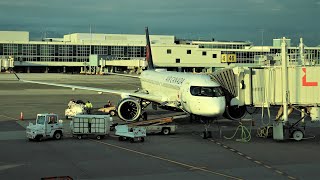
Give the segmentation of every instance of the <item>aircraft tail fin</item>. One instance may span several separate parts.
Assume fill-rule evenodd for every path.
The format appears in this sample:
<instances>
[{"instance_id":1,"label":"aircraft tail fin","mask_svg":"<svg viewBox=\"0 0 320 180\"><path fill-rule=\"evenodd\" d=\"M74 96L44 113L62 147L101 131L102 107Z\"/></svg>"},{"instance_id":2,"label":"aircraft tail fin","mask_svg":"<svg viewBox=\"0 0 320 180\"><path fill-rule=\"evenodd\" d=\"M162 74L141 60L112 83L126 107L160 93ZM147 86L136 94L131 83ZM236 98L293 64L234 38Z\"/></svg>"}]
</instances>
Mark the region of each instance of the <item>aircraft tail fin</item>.
<instances>
[{"instance_id":1,"label":"aircraft tail fin","mask_svg":"<svg viewBox=\"0 0 320 180\"><path fill-rule=\"evenodd\" d=\"M147 42L146 49L146 59L148 66L147 64L147 69L150 70L154 69L153 61L152 56L151 47L150 43L149 34L148 27L145 28L146 38L146 44Z\"/></svg>"}]
</instances>

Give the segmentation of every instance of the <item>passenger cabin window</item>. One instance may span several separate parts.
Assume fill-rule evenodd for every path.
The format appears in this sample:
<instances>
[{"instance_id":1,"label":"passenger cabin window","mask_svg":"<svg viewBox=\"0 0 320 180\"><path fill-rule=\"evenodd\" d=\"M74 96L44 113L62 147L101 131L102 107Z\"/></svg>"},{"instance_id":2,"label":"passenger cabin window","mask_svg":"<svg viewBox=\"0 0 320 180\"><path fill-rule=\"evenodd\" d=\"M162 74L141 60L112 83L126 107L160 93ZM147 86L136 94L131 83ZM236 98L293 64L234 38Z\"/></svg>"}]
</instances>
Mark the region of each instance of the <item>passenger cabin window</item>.
<instances>
[{"instance_id":1,"label":"passenger cabin window","mask_svg":"<svg viewBox=\"0 0 320 180\"><path fill-rule=\"evenodd\" d=\"M206 56L207 55L206 51L203 51L202 54L204 56Z\"/></svg>"},{"instance_id":2,"label":"passenger cabin window","mask_svg":"<svg viewBox=\"0 0 320 180\"><path fill-rule=\"evenodd\" d=\"M224 96L224 94L222 88L220 86L216 87L212 87L196 86L191 86L190 89L190 91L193 96L197 96L212 97L219 97Z\"/></svg>"},{"instance_id":3,"label":"passenger cabin window","mask_svg":"<svg viewBox=\"0 0 320 180\"><path fill-rule=\"evenodd\" d=\"M172 53L171 49L167 49L167 54L171 54Z\"/></svg>"},{"instance_id":4,"label":"passenger cabin window","mask_svg":"<svg viewBox=\"0 0 320 180\"><path fill-rule=\"evenodd\" d=\"M191 50L187 50L187 54L191 54Z\"/></svg>"},{"instance_id":5,"label":"passenger cabin window","mask_svg":"<svg viewBox=\"0 0 320 180\"><path fill-rule=\"evenodd\" d=\"M212 54L212 58L217 58L217 54Z\"/></svg>"},{"instance_id":6,"label":"passenger cabin window","mask_svg":"<svg viewBox=\"0 0 320 180\"><path fill-rule=\"evenodd\" d=\"M176 60L176 63L180 63L180 59L178 57Z\"/></svg>"}]
</instances>

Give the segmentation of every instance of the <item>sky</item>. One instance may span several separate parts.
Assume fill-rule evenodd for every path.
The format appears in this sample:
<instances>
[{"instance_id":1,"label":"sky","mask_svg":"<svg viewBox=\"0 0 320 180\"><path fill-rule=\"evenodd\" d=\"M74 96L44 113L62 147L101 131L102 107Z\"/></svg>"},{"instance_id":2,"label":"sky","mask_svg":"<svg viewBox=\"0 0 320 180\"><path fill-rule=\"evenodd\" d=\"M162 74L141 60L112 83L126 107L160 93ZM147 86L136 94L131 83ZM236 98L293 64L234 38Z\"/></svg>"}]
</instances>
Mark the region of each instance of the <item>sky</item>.
<instances>
[{"instance_id":1,"label":"sky","mask_svg":"<svg viewBox=\"0 0 320 180\"><path fill-rule=\"evenodd\" d=\"M292 39L293 43L297 44L300 37L303 37L305 44L311 46L320 45L320 0L0 0L0 30L5 31L10 30L29 31L31 38L35 38L39 39L44 36L44 32L51 37L61 37L65 34L79 32L90 32L90 25L93 33L128 34L144 34L144 27L148 25L150 34L174 35L178 38L189 39L209 39L235 41L250 41L257 45L272 45L272 38L279 38L285 36Z\"/></svg>"}]
</instances>

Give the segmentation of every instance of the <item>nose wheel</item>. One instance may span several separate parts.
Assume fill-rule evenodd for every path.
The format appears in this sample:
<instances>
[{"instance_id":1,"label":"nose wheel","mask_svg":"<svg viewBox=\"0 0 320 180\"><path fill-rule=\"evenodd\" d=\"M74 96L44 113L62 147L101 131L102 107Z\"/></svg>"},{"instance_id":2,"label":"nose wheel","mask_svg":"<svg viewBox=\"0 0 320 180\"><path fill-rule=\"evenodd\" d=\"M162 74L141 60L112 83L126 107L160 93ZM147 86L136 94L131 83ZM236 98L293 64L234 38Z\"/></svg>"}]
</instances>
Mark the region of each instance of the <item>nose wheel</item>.
<instances>
[{"instance_id":1,"label":"nose wheel","mask_svg":"<svg viewBox=\"0 0 320 180\"><path fill-rule=\"evenodd\" d=\"M200 121L204 123L204 131L202 133L202 137L203 139L212 138L212 133L213 132L209 131L210 125L211 127L212 120L202 120Z\"/></svg>"}]
</instances>

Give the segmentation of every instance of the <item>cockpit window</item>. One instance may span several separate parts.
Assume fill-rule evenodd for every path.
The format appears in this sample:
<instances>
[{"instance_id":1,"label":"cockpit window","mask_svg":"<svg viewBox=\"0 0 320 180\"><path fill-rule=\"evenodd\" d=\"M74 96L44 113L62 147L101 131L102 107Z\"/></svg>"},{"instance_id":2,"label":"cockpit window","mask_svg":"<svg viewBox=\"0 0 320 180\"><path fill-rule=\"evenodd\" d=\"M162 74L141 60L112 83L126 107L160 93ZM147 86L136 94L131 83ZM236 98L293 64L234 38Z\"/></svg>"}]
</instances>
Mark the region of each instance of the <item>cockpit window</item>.
<instances>
[{"instance_id":1,"label":"cockpit window","mask_svg":"<svg viewBox=\"0 0 320 180\"><path fill-rule=\"evenodd\" d=\"M219 87L212 87L196 86L191 86L190 89L191 94L195 96L199 96L212 97L219 97L224 96L224 94L222 89L219 85Z\"/></svg>"}]
</instances>

